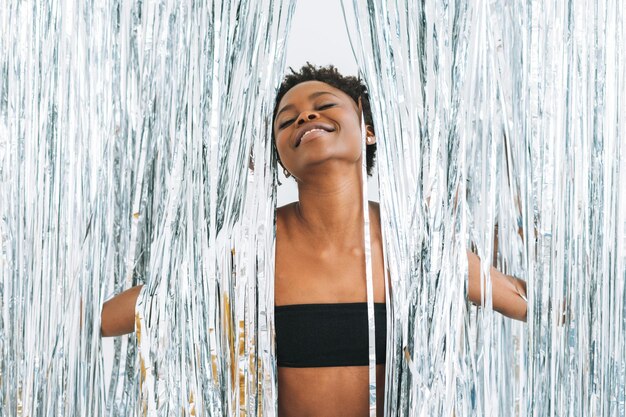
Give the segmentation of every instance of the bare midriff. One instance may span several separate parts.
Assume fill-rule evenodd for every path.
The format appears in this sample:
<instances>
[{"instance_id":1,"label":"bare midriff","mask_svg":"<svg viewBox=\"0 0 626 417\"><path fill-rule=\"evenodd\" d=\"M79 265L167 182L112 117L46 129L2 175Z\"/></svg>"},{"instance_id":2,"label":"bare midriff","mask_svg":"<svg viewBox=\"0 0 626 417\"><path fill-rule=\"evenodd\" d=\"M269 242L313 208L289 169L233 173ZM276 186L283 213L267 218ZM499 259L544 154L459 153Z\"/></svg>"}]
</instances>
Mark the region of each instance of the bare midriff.
<instances>
[{"instance_id":1,"label":"bare midriff","mask_svg":"<svg viewBox=\"0 0 626 417\"><path fill-rule=\"evenodd\" d=\"M348 366L344 367L296 368L278 367L278 417L369 417L368 385L369 381L368 366ZM377 416L383 416L385 365L377 365Z\"/></svg>"}]
</instances>

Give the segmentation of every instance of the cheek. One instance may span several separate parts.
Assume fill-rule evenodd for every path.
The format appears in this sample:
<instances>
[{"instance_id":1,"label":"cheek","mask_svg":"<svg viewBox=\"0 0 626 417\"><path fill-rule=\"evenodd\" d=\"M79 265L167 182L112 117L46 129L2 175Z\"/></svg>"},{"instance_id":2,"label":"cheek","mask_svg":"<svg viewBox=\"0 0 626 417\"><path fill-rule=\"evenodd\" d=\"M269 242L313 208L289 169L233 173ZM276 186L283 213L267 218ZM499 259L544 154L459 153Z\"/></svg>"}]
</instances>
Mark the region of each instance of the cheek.
<instances>
[{"instance_id":1,"label":"cheek","mask_svg":"<svg viewBox=\"0 0 626 417\"><path fill-rule=\"evenodd\" d=\"M279 153L282 152L285 146L285 135L280 133L279 134L275 134L275 146Z\"/></svg>"},{"instance_id":2,"label":"cheek","mask_svg":"<svg viewBox=\"0 0 626 417\"><path fill-rule=\"evenodd\" d=\"M358 119L351 118L348 120L346 120L345 124L346 128L344 134L349 140L350 144L361 146L361 142L362 138L360 120Z\"/></svg>"},{"instance_id":3,"label":"cheek","mask_svg":"<svg viewBox=\"0 0 626 417\"><path fill-rule=\"evenodd\" d=\"M279 160L284 163L284 159L287 158L286 153L288 146L286 142L286 136L283 134L275 134L275 136L274 145L278 155Z\"/></svg>"}]
</instances>

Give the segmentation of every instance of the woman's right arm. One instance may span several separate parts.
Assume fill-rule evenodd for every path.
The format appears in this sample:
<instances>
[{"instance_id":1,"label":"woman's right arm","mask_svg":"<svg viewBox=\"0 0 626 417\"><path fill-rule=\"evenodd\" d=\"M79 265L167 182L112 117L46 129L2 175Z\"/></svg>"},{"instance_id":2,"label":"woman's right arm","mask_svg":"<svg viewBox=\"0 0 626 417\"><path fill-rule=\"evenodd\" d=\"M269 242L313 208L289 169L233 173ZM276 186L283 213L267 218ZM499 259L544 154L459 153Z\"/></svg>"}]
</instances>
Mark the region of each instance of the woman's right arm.
<instances>
[{"instance_id":1,"label":"woman's right arm","mask_svg":"<svg viewBox=\"0 0 626 417\"><path fill-rule=\"evenodd\" d=\"M106 301L103 305L101 315L101 337L118 336L133 332L135 324L135 307L138 295L143 285L138 285L127 290Z\"/></svg>"}]
</instances>

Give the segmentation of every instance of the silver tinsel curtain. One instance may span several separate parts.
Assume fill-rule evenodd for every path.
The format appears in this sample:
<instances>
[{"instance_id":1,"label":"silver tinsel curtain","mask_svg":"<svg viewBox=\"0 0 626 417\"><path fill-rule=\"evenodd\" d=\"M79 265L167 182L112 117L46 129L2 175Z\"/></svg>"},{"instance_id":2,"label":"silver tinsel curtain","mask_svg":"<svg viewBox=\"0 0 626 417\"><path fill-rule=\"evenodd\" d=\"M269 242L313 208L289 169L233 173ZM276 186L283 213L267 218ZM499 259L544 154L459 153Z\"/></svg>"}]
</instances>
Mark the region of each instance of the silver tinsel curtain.
<instances>
[{"instance_id":1,"label":"silver tinsel curtain","mask_svg":"<svg viewBox=\"0 0 626 417\"><path fill-rule=\"evenodd\" d=\"M622 2L608 0L563 2L525 1L343 1L356 59L370 88L379 143L379 172L385 255L392 282L392 330L388 335L386 411L389 416L625 416L626 374L626 128L626 12ZM481 257L484 293L490 298L489 266L494 260L502 271L528 280L528 324L513 323L493 313L488 302L483 309L465 308L466 250L472 248Z\"/></svg>"},{"instance_id":2,"label":"silver tinsel curtain","mask_svg":"<svg viewBox=\"0 0 626 417\"><path fill-rule=\"evenodd\" d=\"M0 299L2 314L0 324L0 416L203 415L275 414L275 364L272 351L274 178L270 155L270 121L275 91L283 70L286 34L294 3L287 1L154 1L122 0L104 2L58 1L10 1L0 7L0 186L2 246ZM99 326L102 302L119 291L146 282L140 302L146 305L147 324L132 337L117 338L111 383L105 387ZM137 355L137 342L143 339L149 353Z\"/></svg>"},{"instance_id":3,"label":"silver tinsel curtain","mask_svg":"<svg viewBox=\"0 0 626 417\"><path fill-rule=\"evenodd\" d=\"M10 0L0 7L0 416L276 415L276 381L273 339L273 278L275 177L269 144L273 96L281 75L294 0L227 1L117 0L103 3L68 0L32 1ZM561 2L437 0L414 1L342 1L356 58L370 90L379 145L378 163L386 265L391 278L386 393L387 416L626 416L626 117L626 10L619 0ZM481 256L485 296L490 294L489 264L494 260L502 271L528 280L529 323L514 323L493 313L489 304L479 309L466 303L467 248ZM99 324L102 301L138 283L146 283L137 303L136 335L116 339L111 383L105 381Z\"/></svg>"}]
</instances>

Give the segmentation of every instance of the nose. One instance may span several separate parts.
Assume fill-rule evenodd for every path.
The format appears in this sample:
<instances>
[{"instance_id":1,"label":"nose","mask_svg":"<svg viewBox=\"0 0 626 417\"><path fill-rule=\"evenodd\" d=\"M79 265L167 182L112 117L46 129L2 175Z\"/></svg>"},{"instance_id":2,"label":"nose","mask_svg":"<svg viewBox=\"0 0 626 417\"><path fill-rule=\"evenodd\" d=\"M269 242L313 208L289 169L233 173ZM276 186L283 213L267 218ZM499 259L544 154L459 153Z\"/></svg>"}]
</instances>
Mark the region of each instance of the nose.
<instances>
[{"instance_id":1,"label":"nose","mask_svg":"<svg viewBox=\"0 0 626 417\"><path fill-rule=\"evenodd\" d=\"M306 122L313 120L318 118L319 116L317 112L309 111L305 111L300 114L297 121L297 125L299 126Z\"/></svg>"}]
</instances>

